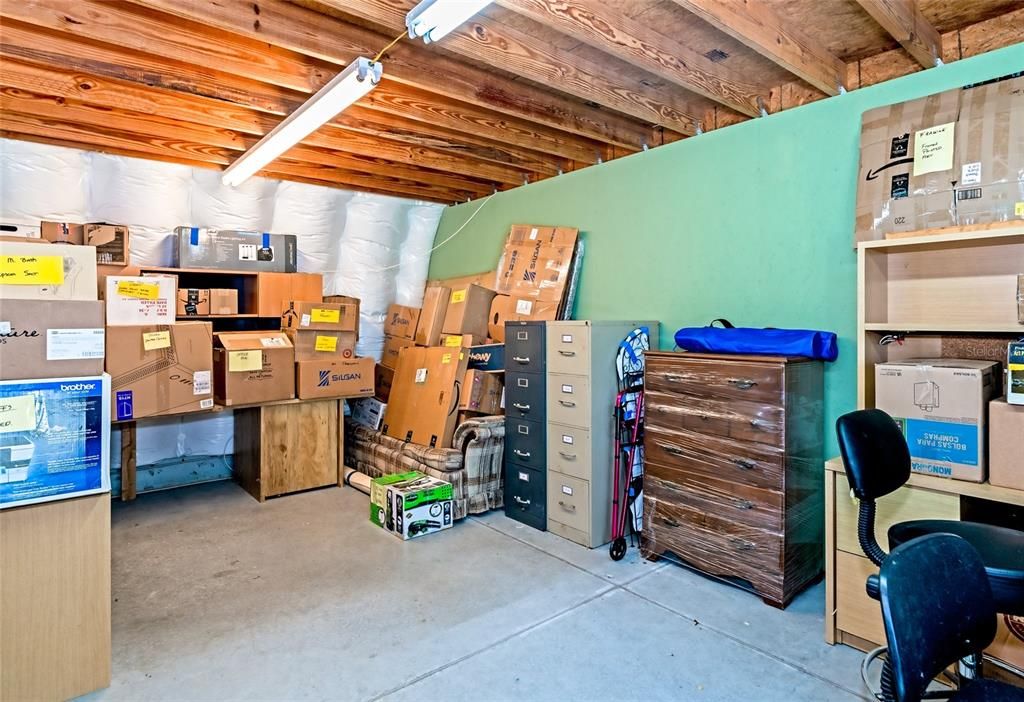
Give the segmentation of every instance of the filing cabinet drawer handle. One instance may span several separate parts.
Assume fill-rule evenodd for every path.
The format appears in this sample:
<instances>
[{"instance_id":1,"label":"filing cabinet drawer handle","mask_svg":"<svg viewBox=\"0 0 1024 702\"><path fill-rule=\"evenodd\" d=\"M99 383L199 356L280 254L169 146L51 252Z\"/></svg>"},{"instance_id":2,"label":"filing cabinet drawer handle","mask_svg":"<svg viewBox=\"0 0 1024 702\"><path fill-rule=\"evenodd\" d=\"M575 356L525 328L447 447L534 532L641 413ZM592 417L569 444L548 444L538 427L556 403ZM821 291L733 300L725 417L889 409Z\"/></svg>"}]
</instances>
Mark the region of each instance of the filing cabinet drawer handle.
<instances>
[{"instance_id":1,"label":"filing cabinet drawer handle","mask_svg":"<svg viewBox=\"0 0 1024 702\"><path fill-rule=\"evenodd\" d=\"M523 411L529 411L531 406L529 404L513 403L513 408Z\"/></svg>"},{"instance_id":2,"label":"filing cabinet drawer handle","mask_svg":"<svg viewBox=\"0 0 1024 702\"><path fill-rule=\"evenodd\" d=\"M576 403L571 401L559 400L560 406L561 404L564 408L565 407L571 408L576 406Z\"/></svg>"},{"instance_id":3,"label":"filing cabinet drawer handle","mask_svg":"<svg viewBox=\"0 0 1024 702\"><path fill-rule=\"evenodd\" d=\"M574 351L559 350L559 354L563 356L570 357L576 356L576 352Z\"/></svg>"},{"instance_id":4,"label":"filing cabinet drawer handle","mask_svg":"<svg viewBox=\"0 0 1024 702\"><path fill-rule=\"evenodd\" d=\"M520 457L527 458L531 456L531 452L525 452L521 451L518 449L514 449L513 453L518 456Z\"/></svg>"},{"instance_id":5,"label":"filing cabinet drawer handle","mask_svg":"<svg viewBox=\"0 0 1024 702\"><path fill-rule=\"evenodd\" d=\"M754 509L755 505L752 501L746 500L737 500L737 508L744 510L749 510Z\"/></svg>"},{"instance_id":6,"label":"filing cabinet drawer handle","mask_svg":"<svg viewBox=\"0 0 1024 702\"><path fill-rule=\"evenodd\" d=\"M514 356L513 359L514 361L519 363L524 364L530 363L530 358L528 357L524 357Z\"/></svg>"},{"instance_id":7,"label":"filing cabinet drawer handle","mask_svg":"<svg viewBox=\"0 0 1024 702\"><path fill-rule=\"evenodd\" d=\"M514 496L513 499L519 504L524 506L528 506L531 505L531 500L524 500L518 496Z\"/></svg>"},{"instance_id":8,"label":"filing cabinet drawer handle","mask_svg":"<svg viewBox=\"0 0 1024 702\"><path fill-rule=\"evenodd\" d=\"M559 455L561 456L567 460L576 460L577 457L576 454L570 454L565 452L559 451Z\"/></svg>"},{"instance_id":9,"label":"filing cabinet drawer handle","mask_svg":"<svg viewBox=\"0 0 1024 702\"><path fill-rule=\"evenodd\" d=\"M747 390L752 388L758 384L757 382L751 379L728 379L728 384L732 385L742 390Z\"/></svg>"},{"instance_id":10,"label":"filing cabinet drawer handle","mask_svg":"<svg viewBox=\"0 0 1024 702\"><path fill-rule=\"evenodd\" d=\"M734 538L730 539L730 543L738 550L743 551L750 551L756 549L756 544L742 539Z\"/></svg>"},{"instance_id":11,"label":"filing cabinet drawer handle","mask_svg":"<svg viewBox=\"0 0 1024 702\"><path fill-rule=\"evenodd\" d=\"M571 512L576 512L576 505L567 504L563 501L560 500L558 504L564 509Z\"/></svg>"},{"instance_id":12,"label":"filing cabinet drawer handle","mask_svg":"<svg viewBox=\"0 0 1024 702\"><path fill-rule=\"evenodd\" d=\"M752 470L756 467L754 463L744 459L732 459L733 463L739 468L743 470Z\"/></svg>"}]
</instances>

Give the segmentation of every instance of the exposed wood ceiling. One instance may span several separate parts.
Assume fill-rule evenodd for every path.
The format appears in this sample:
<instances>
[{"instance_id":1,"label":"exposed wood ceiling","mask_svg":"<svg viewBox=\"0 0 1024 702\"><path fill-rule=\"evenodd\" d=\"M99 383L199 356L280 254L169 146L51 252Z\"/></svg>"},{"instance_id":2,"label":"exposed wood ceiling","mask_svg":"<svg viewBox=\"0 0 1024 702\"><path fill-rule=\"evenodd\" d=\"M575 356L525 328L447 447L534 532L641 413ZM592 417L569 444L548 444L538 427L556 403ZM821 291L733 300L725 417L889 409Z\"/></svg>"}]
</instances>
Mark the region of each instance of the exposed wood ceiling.
<instances>
[{"instance_id":1,"label":"exposed wood ceiling","mask_svg":"<svg viewBox=\"0 0 1024 702\"><path fill-rule=\"evenodd\" d=\"M434 46L404 39L382 56L385 78L375 90L262 172L266 176L449 203L478 197L817 100L902 75L1024 41L1024 2L1017 0L497 0L489 8ZM399 34L414 0L7 0L0 2L0 136L215 168L231 163L356 56L373 56Z\"/></svg>"}]
</instances>

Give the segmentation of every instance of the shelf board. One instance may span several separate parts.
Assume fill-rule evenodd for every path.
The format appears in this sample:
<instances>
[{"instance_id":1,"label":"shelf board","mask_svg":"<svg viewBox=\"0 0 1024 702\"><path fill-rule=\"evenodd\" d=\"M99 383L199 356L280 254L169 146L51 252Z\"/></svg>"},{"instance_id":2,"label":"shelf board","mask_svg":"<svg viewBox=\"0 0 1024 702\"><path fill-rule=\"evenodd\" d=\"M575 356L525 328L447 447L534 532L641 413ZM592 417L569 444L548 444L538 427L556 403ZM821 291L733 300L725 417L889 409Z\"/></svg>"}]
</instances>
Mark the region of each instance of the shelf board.
<instances>
[{"instance_id":1,"label":"shelf board","mask_svg":"<svg viewBox=\"0 0 1024 702\"><path fill-rule=\"evenodd\" d=\"M216 269L188 268L160 267L156 267L140 266L140 272L171 274L169 275L208 275L231 276L246 276L257 277L260 271L247 271Z\"/></svg>"},{"instance_id":2,"label":"shelf board","mask_svg":"<svg viewBox=\"0 0 1024 702\"><path fill-rule=\"evenodd\" d=\"M864 331L889 332L923 332L946 333L978 333L1019 334L1024 335L1024 324L1014 322L998 323L972 323L953 324L941 322L929 323L886 322L882 323L864 323Z\"/></svg>"},{"instance_id":3,"label":"shelf board","mask_svg":"<svg viewBox=\"0 0 1024 702\"><path fill-rule=\"evenodd\" d=\"M1024 221L1013 221L979 225L924 230L902 234L897 238L860 242L858 246L861 250L882 251L899 251L919 249L935 250L992 244L1001 244L1024 243Z\"/></svg>"},{"instance_id":4,"label":"shelf board","mask_svg":"<svg viewBox=\"0 0 1024 702\"><path fill-rule=\"evenodd\" d=\"M110 424L117 425L188 416L216 414L222 412L274 406L345 400L350 396L340 397L319 398L305 399L297 398L226 406L218 404L209 409L190 410L182 412L169 413L138 418L119 420L113 419ZM352 396L353 398L363 396Z\"/></svg>"},{"instance_id":5,"label":"shelf board","mask_svg":"<svg viewBox=\"0 0 1024 702\"><path fill-rule=\"evenodd\" d=\"M262 317L258 314L244 313L242 314L212 315L181 315L176 317L176 321L199 321L227 319L277 319L277 317Z\"/></svg>"}]
</instances>

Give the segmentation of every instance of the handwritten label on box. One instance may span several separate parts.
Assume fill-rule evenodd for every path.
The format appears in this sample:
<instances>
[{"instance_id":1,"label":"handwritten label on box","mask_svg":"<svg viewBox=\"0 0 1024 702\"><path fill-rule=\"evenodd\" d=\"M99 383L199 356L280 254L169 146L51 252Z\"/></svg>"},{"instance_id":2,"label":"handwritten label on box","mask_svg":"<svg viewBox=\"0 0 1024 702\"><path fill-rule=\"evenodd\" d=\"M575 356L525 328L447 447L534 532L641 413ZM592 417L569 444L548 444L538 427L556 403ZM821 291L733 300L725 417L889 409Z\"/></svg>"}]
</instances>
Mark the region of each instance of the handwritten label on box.
<instances>
[{"instance_id":1,"label":"handwritten label on box","mask_svg":"<svg viewBox=\"0 0 1024 702\"><path fill-rule=\"evenodd\" d=\"M63 256L2 256L0 260L0 284L21 285L59 285L64 283Z\"/></svg>"},{"instance_id":2,"label":"handwritten label on box","mask_svg":"<svg viewBox=\"0 0 1024 702\"><path fill-rule=\"evenodd\" d=\"M242 372L262 370L263 365L262 352L259 350L228 351L228 372Z\"/></svg>"}]
</instances>

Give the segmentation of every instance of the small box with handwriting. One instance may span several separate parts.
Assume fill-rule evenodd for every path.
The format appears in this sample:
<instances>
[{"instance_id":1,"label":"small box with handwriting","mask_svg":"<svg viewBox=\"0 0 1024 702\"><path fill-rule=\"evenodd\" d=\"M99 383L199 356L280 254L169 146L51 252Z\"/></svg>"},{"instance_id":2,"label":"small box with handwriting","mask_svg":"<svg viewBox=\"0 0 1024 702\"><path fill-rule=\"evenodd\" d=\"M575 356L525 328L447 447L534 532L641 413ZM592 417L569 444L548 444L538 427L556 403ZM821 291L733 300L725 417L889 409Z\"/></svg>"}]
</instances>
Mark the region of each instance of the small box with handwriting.
<instances>
[{"instance_id":1,"label":"small box with handwriting","mask_svg":"<svg viewBox=\"0 0 1024 702\"><path fill-rule=\"evenodd\" d=\"M217 403L227 406L259 403L290 399L295 398L295 361L294 348L286 333L263 331L259 332L232 332L216 334L214 346L214 396Z\"/></svg>"},{"instance_id":2,"label":"small box with handwriting","mask_svg":"<svg viewBox=\"0 0 1024 702\"><path fill-rule=\"evenodd\" d=\"M129 326L149 324L174 324L177 304L176 280L172 277L150 276L143 277L127 276L108 276L106 280L105 297L107 326Z\"/></svg>"}]
</instances>

